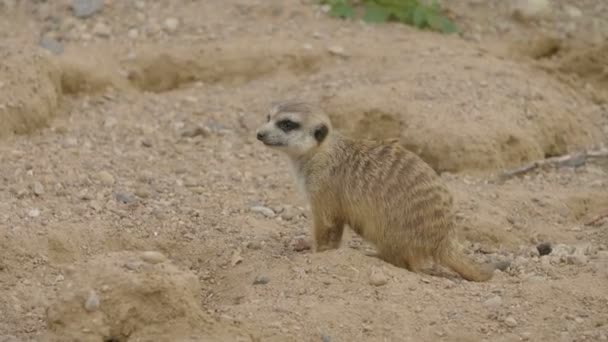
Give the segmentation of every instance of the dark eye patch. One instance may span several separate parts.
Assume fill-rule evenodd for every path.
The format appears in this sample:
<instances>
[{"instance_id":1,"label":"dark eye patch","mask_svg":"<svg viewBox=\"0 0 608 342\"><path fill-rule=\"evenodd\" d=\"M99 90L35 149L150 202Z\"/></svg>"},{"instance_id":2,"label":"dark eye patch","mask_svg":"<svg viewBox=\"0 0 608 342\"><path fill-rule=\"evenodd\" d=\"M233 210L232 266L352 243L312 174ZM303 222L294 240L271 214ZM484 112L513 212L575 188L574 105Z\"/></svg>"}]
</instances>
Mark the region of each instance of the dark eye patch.
<instances>
[{"instance_id":1,"label":"dark eye patch","mask_svg":"<svg viewBox=\"0 0 608 342\"><path fill-rule=\"evenodd\" d=\"M286 132L300 128L300 124L296 122L287 119L279 121L276 123L277 127Z\"/></svg>"}]
</instances>

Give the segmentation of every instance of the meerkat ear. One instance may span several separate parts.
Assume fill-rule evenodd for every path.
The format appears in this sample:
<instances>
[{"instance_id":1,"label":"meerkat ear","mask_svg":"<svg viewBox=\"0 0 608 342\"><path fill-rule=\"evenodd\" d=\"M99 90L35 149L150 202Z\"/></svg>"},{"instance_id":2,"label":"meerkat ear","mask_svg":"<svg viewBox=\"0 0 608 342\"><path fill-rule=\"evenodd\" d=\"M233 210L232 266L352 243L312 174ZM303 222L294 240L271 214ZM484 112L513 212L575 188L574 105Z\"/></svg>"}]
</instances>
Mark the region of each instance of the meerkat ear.
<instances>
[{"instance_id":1,"label":"meerkat ear","mask_svg":"<svg viewBox=\"0 0 608 342\"><path fill-rule=\"evenodd\" d=\"M328 127L324 124L323 124L314 129L314 136L317 142L320 143L325 139L328 133Z\"/></svg>"}]
</instances>

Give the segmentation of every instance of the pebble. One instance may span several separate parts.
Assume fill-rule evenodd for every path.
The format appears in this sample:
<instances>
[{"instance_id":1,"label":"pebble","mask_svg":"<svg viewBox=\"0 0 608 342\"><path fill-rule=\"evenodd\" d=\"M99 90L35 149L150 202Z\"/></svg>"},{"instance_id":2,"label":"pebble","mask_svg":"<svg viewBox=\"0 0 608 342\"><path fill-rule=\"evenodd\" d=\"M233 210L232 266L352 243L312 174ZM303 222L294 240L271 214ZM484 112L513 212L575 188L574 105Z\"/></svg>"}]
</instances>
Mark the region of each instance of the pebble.
<instances>
[{"instance_id":1,"label":"pebble","mask_svg":"<svg viewBox=\"0 0 608 342\"><path fill-rule=\"evenodd\" d=\"M295 237L291 244L292 249L297 252L301 252L306 250L310 250L312 247L310 242L307 238L303 237Z\"/></svg>"},{"instance_id":2,"label":"pebble","mask_svg":"<svg viewBox=\"0 0 608 342\"><path fill-rule=\"evenodd\" d=\"M547 242L545 242L538 244L536 247L537 250L541 257L542 256L547 255L551 253L552 252L552 248L551 244Z\"/></svg>"},{"instance_id":3,"label":"pebble","mask_svg":"<svg viewBox=\"0 0 608 342\"><path fill-rule=\"evenodd\" d=\"M40 210L36 208L34 208L28 211L28 216L33 217L31 218L35 218L39 216L40 214Z\"/></svg>"},{"instance_id":4,"label":"pebble","mask_svg":"<svg viewBox=\"0 0 608 342\"><path fill-rule=\"evenodd\" d=\"M212 134L209 128L202 126L195 125L191 125L182 129L180 132L180 136L184 137L191 138L198 136L206 137Z\"/></svg>"},{"instance_id":5,"label":"pebble","mask_svg":"<svg viewBox=\"0 0 608 342\"><path fill-rule=\"evenodd\" d=\"M550 10L550 4L549 0L520 0L515 2L515 5L513 9L513 15L516 19L523 20L529 20L538 19L542 17L547 14Z\"/></svg>"},{"instance_id":6,"label":"pebble","mask_svg":"<svg viewBox=\"0 0 608 342\"><path fill-rule=\"evenodd\" d=\"M246 246L249 249L256 250L260 250L262 248L262 244L260 242L256 241L250 241L252 242L248 242Z\"/></svg>"},{"instance_id":7,"label":"pebble","mask_svg":"<svg viewBox=\"0 0 608 342\"><path fill-rule=\"evenodd\" d=\"M129 261L124 264L124 267L130 270L135 271L139 269L142 265L142 263L138 261Z\"/></svg>"},{"instance_id":8,"label":"pebble","mask_svg":"<svg viewBox=\"0 0 608 342\"><path fill-rule=\"evenodd\" d=\"M111 34L111 30L109 26L104 23L100 22L97 22L94 27L92 31L94 35L101 37L109 37Z\"/></svg>"},{"instance_id":9,"label":"pebble","mask_svg":"<svg viewBox=\"0 0 608 342\"><path fill-rule=\"evenodd\" d=\"M134 193L137 197L144 198L142 199L148 198L151 196L151 192L146 188L144 187L140 187L136 189Z\"/></svg>"},{"instance_id":10,"label":"pebble","mask_svg":"<svg viewBox=\"0 0 608 342\"><path fill-rule=\"evenodd\" d=\"M104 4L104 0L72 0L71 6L73 11L74 15L79 18L84 18L89 17L96 13L102 9Z\"/></svg>"},{"instance_id":11,"label":"pebble","mask_svg":"<svg viewBox=\"0 0 608 342\"><path fill-rule=\"evenodd\" d=\"M570 5L565 5L564 7L564 11L572 18L578 18L582 16L583 15L582 11L578 8L574 6Z\"/></svg>"},{"instance_id":12,"label":"pebble","mask_svg":"<svg viewBox=\"0 0 608 342\"><path fill-rule=\"evenodd\" d=\"M139 35L139 33L137 29L133 28L128 31L128 37L131 39L137 39Z\"/></svg>"},{"instance_id":13,"label":"pebble","mask_svg":"<svg viewBox=\"0 0 608 342\"><path fill-rule=\"evenodd\" d=\"M324 334L320 336L322 337L321 338L322 342L331 342L331 340L330 336Z\"/></svg>"},{"instance_id":14,"label":"pebble","mask_svg":"<svg viewBox=\"0 0 608 342\"><path fill-rule=\"evenodd\" d=\"M565 257L573 253L573 248L563 244L559 244L554 247L553 248L551 254L552 255L560 257Z\"/></svg>"},{"instance_id":15,"label":"pebble","mask_svg":"<svg viewBox=\"0 0 608 342\"><path fill-rule=\"evenodd\" d=\"M374 286L381 286L387 284L389 280L388 276L383 272L383 270L377 267L373 266L370 272L369 283Z\"/></svg>"},{"instance_id":16,"label":"pebble","mask_svg":"<svg viewBox=\"0 0 608 342\"><path fill-rule=\"evenodd\" d=\"M39 182L34 182L32 186L32 189L35 195L40 196L44 194L45 193L43 185Z\"/></svg>"},{"instance_id":17,"label":"pebble","mask_svg":"<svg viewBox=\"0 0 608 342\"><path fill-rule=\"evenodd\" d=\"M346 53L344 48L340 46L330 46L329 48L328 46L328 51L332 54L338 56L344 57L348 56Z\"/></svg>"},{"instance_id":18,"label":"pebble","mask_svg":"<svg viewBox=\"0 0 608 342\"><path fill-rule=\"evenodd\" d=\"M159 252L155 251L146 251L142 253L141 254L141 259L147 263L156 264L164 262L166 260L166 256L163 254Z\"/></svg>"},{"instance_id":19,"label":"pebble","mask_svg":"<svg viewBox=\"0 0 608 342\"><path fill-rule=\"evenodd\" d=\"M269 283L270 279L268 277L263 275L260 275L256 277L253 282L253 285L264 285L268 283Z\"/></svg>"},{"instance_id":20,"label":"pebble","mask_svg":"<svg viewBox=\"0 0 608 342\"><path fill-rule=\"evenodd\" d=\"M587 264L588 260L588 258L583 254L579 253L575 253L575 254L567 256L566 259L567 263L573 265L583 265Z\"/></svg>"},{"instance_id":21,"label":"pebble","mask_svg":"<svg viewBox=\"0 0 608 342\"><path fill-rule=\"evenodd\" d=\"M57 55L62 54L64 51L64 45L52 37L44 36L39 43L40 47L41 47Z\"/></svg>"},{"instance_id":22,"label":"pebble","mask_svg":"<svg viewBox=\"0 0 608 342\"><path fill-rule=\"evenodd\" d=\"M252 212L261 214L265 216L265 217L272 218L276 215L274 211L271 209L267 207L263 206L254 206L250 208Z\"/></svg>"},{"instance_id":23,"label":"pebble","mask_svg":"<svg viewBox=\"0 0 608 342\"><path fill-rule=\"evenodd\" d=\"M507 260L500 260L502 261L498 261L495 265L495 268L499 270L504 272L505 271L511 266L511 262Z\"/></svg>"},{"instance_id":24,"label":"pebble","mask_svg":"<svg viewBox=\"0 0 608 342\"><path fill-rule=\"evenodd\" d=\"M507 326L512 328L517 326L518 322L513 317L509 316L504 321L504 322Z\"/></svg>"},{"instance_id":25,"label":"pebble","mask_svg":"<svg viewBox=\"0 0 608 342\"><path fill-rule=\"evenodd\" d=\"M164 25L167 31L172 33L176 31L179 25L179 20L175 18L168 18L164 21Z\"/></svg>"},{"instance_id":26,"label":"pebble","mask_svg":"<svg viewBox=\"0 0 608 342\"><path fill-rule=\"evenodd\" d=\"M115 179L114 176L107 171L100 171L97 176L98 180L103 184L109 186L113 185L115 183Z\"/></svg>"},{"instance_id":27,"label":"pebble","mask_svg":"<svg viewBox=\"0 0 608 342\"><path fill-rule=\"evenodd\" d=\"M88 297L84 303L84 307L87 311L92 312L97 310L100 304L100 300L96 292L94 291L90 291Z\"/></svg>"},{"instance_id":28,"label":"pebble","mask_svg":"<svg viewBox=\"0 0 608 342\"><path fill-rule=\"evenodd\" d=\"M501 306L502 304L502 298L499 296L495 296L485 300L483 304L485 307L492 308L496 308Z\"/></svg>"},{"instance_id":29,"label":"pebble","mask_svg":"<svg viewBox=\"0 0 608 342\"><path fill-rule=\"evenodd\" d=\"M135 201L135 197L132 194L123 192L116 192L115 191L114 196L116 200L117 201L124 204L129 204L134 202Z\"/></svg>"},{"instance_id":30,"label":"pebble","mask_svg":"<svg viewBox=\"0 0 608 342\"><path fill-rule=\"evenodd\" d=\"M283 208L283 212L281 214L281 218L287 221L290 221L294 219L298 214L298 212L296 208L292 206L286 206Z\"/></svg>"}]
</instances>

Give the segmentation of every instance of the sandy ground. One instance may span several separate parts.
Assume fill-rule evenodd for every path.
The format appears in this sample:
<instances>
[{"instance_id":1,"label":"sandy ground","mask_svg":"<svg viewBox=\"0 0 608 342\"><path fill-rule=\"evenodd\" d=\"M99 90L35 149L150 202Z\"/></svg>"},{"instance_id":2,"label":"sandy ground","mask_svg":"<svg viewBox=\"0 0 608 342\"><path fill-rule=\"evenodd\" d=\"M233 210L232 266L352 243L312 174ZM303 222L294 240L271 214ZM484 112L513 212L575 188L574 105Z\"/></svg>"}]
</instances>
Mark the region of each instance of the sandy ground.
<instances>
[{"instance_id":1,"label":"sandy ground","mask_svg":"<svg viewBox=\"0 0 608 342\"><path fill-rule=\"evenodd\" d=\"M547 7L474 0L443 1L463 33L447 36L396 24L371 25L328 18L314 1L84 1L103 5L93 15L80 19L66 1L3 1L0 9L0 341L604 341L608 340L608 219L592 219L608 211L608 164L605 158L591 158L545 167L504 180L498 174L535 160L588 150L601 150L608 142L608 6L600 0L550 2ZM455 277L411 273L365 255L370 246L348 231L340 250L313 254L308 247L310 210L297 192L285 159L260 145L253 135L271 101L295 97L318 102L341 131L364 138L398 138L440 172L455 197L460 243L478 261L502 262L489 283L471 283Z\"/></svg>"}]
</instances>

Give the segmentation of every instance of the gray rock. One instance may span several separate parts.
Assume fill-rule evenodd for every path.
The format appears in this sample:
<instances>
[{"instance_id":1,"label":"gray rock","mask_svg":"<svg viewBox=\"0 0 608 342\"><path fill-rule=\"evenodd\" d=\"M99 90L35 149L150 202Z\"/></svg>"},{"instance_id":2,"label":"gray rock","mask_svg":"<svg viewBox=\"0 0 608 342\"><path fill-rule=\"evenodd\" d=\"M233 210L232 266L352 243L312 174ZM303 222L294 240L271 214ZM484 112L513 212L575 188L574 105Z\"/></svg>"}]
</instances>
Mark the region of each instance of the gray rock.
<instances>
[{"instance_id":1,"label":"gray rock","mask_svg":"<svg viewBox=\"0 0 608 342\"><path fill-rule=\"evenodd\" d=\"M43 185L39 182L34 182L32 186L32 189L35 195L40 196L44 194L45 193Z\"/></svg>"},{"instance_id":2,"label":"gray rock","mask_svg":"<svg viewBox=\"0 0 608 342\"><path fill-rule=\"evenodd\" d=\"M166 256L163 254L159 252L155 251L143 251L141 255L141 259L147 263L156 264L164 262L166 260Z\"/></svg>"},{"instance_id":3,"label":"gray rock","mask_svg":"<svg viewBox=\"0 0 608 342\"><path fill-rule=\"evenodd\" d=\"M513 328L517 326L518 322L513 317L509 316L504 321L505 324L509 327Z\"/></svg>"},{"instance_id":4,"label":"gray rock","mask_svg":"<svg viewBox=\"0 0 608 342\"><path fill-rule=\"evenodd\" d=\"M129 193L120 192L116 192L115 191L114 196L116 200L117 201L124 204L128 204L132 203L136 200L135 196Z\"/></svg>"},{"instance_id":5,"label":"gray rock","mask_svg":"<svg viewBox=\"0 0 608 342\"><path fill-rule=\"evenodd\" d=\"M269 218L271 218L275 216L276 215L274 211L271 209L267 207L263 206L254 206L250 208L252 212L261 214Z\"/></svg>"},{"instance_id":6,"label":"gray rock","mask_svg":"<svg viewBox=\"0 0 608 342\"><path fill-rule=\"evenodd\" d=\"M41 47L57 55L62 54L64 51L64 47L62 43L53 38L46 36L44 36L41 40L39 44Z\"/></svg>"},{"instance_id":7,"label":"gray rock","mask_svg":"<svg viewBox=\"0 0 608 342\"><path fill-rule=\"evenodd\" d=\"M501 306L502 304L502 298L499 296L495 296L485 300L483 304L485 307L492 308L496 308Z\"/></svg>"},{"instance_id":8,"label":"gray rock","mask_svg":"<svg viewBox=\"0 0 608 342\"><path fill-rule=\"evenodd\" d=\"M387 284L389 280L388 276L383 272L383 270L377 267L373 266L370 273L369 279L369 283L374 286L381 286Z\"/></svg>"},{"instance_id":9,"label":"gray rock","mask_svg":"<svg viewBox=\"0 0 608 342\"><path fill-rule=\"evenodd\" d=\"M270 280L269 277L262 275L258 275L254 280L253 285L264 285L268 283L269 283Z\"/></svg>"},{"instance_id":10,"label":"gray rock","mask_svg":"<svg viewBox=\"0 0 608 342\"><path fill-rule=\"evenodd\" d=\"M84 307L87 311L92 312L97 310L100 304L100 300L96 292L94 291L90 291L88 297L85 302Z\"/></svg>"},{"instance_id":11,"label":"gray rock","mask_svg":"<svg viewBox=\"0 0 608 342\"><path fill-rule=\"evenodd\" d=\"M81 18L86 18L91 16L99 11L103 8L104 4L104 0L73 0L71 5L73 12L74 16Z\"/></svg>"}]
</instances>

